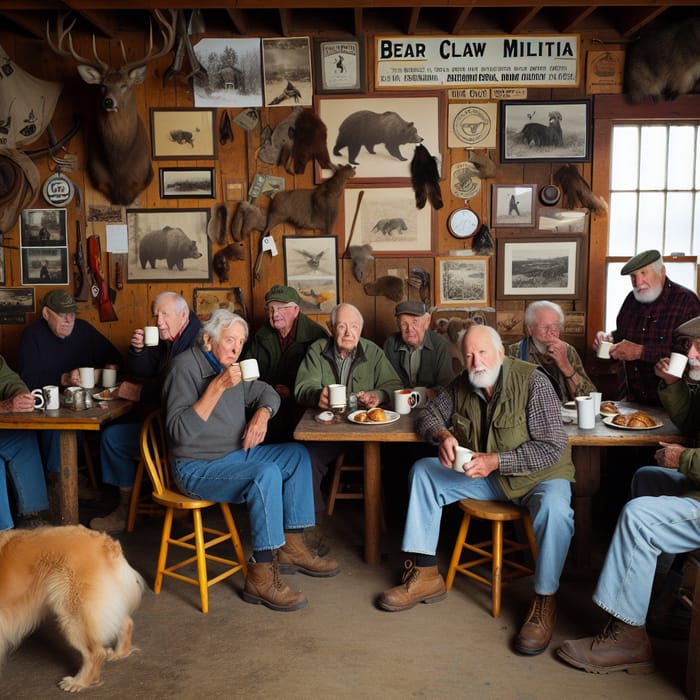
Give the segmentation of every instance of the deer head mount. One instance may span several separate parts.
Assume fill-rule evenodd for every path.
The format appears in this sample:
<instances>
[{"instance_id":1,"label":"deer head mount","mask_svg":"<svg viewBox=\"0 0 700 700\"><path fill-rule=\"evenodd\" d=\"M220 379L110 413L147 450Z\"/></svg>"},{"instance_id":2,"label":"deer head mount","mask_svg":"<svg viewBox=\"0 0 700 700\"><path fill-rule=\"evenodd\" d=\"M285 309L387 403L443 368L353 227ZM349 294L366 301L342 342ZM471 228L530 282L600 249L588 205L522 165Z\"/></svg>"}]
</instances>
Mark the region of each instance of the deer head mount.
<instances>
[{"instance_id":1,"label":"deer head mount","mask_svg":"<svg viewBox=\"0 0 700 700\"><path fill-rule=\"evenodd\" d=\"M56 43L52 40L48 21L46 31L46 38L51 49L60 56L69 57L76 61L79 74L86 83L100 86L102 94L99 109L93 111L94 123L90 134L88 154L88 172L93 185L113 204L128 205L149 185L153 176L150 155L150 147L145 127L138 113L133 88L144 81L149 63L168 53L174 43L176 16L172 10L167 18L160 10L154 10L162 40L161 50L154 52L153 25L149 27L149 46L145 56L128 62L123 42L119 42L124 62L120 68L113 67L99 58L94 34L92 38L93 59L84 58L75 51L71 34L76 18L66 26L66 15L60 16L56 24Z\"/></svg>"}]
</instances>

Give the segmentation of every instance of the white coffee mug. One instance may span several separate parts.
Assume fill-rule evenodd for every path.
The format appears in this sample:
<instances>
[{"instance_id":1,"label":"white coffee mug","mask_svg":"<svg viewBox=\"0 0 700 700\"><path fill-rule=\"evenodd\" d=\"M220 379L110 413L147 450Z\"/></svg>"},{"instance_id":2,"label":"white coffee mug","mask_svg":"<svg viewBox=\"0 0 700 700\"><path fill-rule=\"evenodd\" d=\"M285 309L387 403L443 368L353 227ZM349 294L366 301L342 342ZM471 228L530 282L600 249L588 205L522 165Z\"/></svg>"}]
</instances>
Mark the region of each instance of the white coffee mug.
<instances>
[{"instance_id":1,"label":"white coffee mug","mask_svg":"<svg viewBox=\"0 0 700 700\"><path fill-rule=\"evenodd\" d=\"M420 406L426 403L428 397L427 388L421 386L419 387L414 387L413 390L414 393L417 394L417 400L415 406Z\"/></svg>"},{"instance_id":2,"label":"white coffee mug","mask_svg":"<svg viewBox=\"0 0 700 700\"><path fill-rule=\"evenodd\" d=\"M399 389L394 391L394 399L393 403L395 412L404 415L410 413L414 403L411 398L418 396L410 389Z\"/></svg>"},{"instance_id":3,"label":"white coffee mug","mask_svg":"<svg viewBox=\"0 0 700 700\"><path fill-rule=\"evenodd\" d=\"M45 408L48 410L56 410L60 408L59 387L55 385L47 385L42 388L45 404Z\"/></svg>"},{"instance_id":4,"label":"white coffee mug","mask_svg":"<svg viewBox=\"0 0 700 700\"><path fill-rule=\"evenodd\" d=\"M667 373L676 377L682 377L686 367L688 359L687 355L681 353L673 352L670 356L669 367L668 365Z\"/></svg>"},{"instance_id":5,"label":"white coffee mug","mask_svg":"<svg viewBox=\"0 0 700 700\"><path fill-rule=\"evenodd\" d=\"M329 387L329 403L332 408L340 408L346 406L347 400L346 386L342 384L331 384Z\"/></svg>"},{"instance_id":6,"label":"white coffee mug","mask_svg":"<svg viewBox=\"0 0 700 700\"><path fill-rule=\"evenodd\" d=\"M43 410L45 405L45 400L44 395L42 389L36 389L31 392L33 394L35 403L34 408L39 410Z\"/></svg>"},{"instance_id":7,"label":"white coffee mug","mask_svg":"<svg viewBox=\"0 0 700 700\"><path fill-rule=\"evenodd\" d=\"M599 343L597 354L597 357L601 359L610 359L610 349L614 343L607 341L601 340Z\"/></svg>"},{"instance_id":8,"label":"white coffee mug","mask_svg":"<svg viewBox=\"0 0 700 700\"><path fill-rule=\"evenodd\" d=\"M600 413L600 409L602 398L602 392L590 392L589 396L590 396L593 401L594 405L594 413L596 416Z\"/></svg>"},{"instance_id":9,"label":"white coffee mug","mask_svg":"<svg viewBox=\"0 0 700 700\"><path fill-rule=\"evenodd\" d=\"M159 330L157 326L144 326L144 344L147 346L157 346L159 342Z\"/></svg>"},{"instance_id":10,"label":"white coffee mug","mask_svg":"<svg viewBox=\"0 0 700 700\"><path fill-rule=\"evenodd\" d=\"M102 386L105 388L111 388L115 386L117 382L117 370L114 368L104 368L102 371Z\"/></svg>"},{"instance_id":11,"label":"white coffee mug","mask_svg":"<svg viewBox=\"0 0 700 700\"><path fill-rule=\"evenodd\" d=\"M254 381L260 377L258 362L254 357L240 362L240 366L242 377L244 381Z\"/></svg>"},{"instance_id":12,"label":"white coffee mug","mask_svg":"<svg viewBox=\"0 0 700 700\"><path fill-rule=\"evenodd\" d=\"M581 396L576 397L577 415L577 424L580 429L591 429L595 427L595 421L594 404L593 399L589 396Z\"/></svg>"},{"instance_id":13,"label":"white coffee mug","mask_svg":"<svg viewBox=\"0 0 700 700\"><path fill-rule=\"evenodd\" d=\"M455 456L452 467L454 470L464 472L464 465L469 462L470 462L473 456L473 452L467 448L459 445L455 447Z\"/></svg>"},{"instance_id":14,"label":"white coffee mug","mask_svg":"<svg viewBox=\"0 0 700 700\"><path fill-rule=\"evenodd\" d=\"M94 371L94 377L95 385L98 386L102 386L101 382L102 378L102 369L100 368L95 368Z\"/></svg>"},{"instance_id":15,"label":"white coffee mug","mask_svg":"<svg viewBox=\"0 0 700 700\"><path fill-rule=\"evenodd\" d=\"M79 367L80 379L80 386L86 389L90 389L94 388L95 384L95 377L94 368L90 367Z\"/></svg>"}]
</instances>

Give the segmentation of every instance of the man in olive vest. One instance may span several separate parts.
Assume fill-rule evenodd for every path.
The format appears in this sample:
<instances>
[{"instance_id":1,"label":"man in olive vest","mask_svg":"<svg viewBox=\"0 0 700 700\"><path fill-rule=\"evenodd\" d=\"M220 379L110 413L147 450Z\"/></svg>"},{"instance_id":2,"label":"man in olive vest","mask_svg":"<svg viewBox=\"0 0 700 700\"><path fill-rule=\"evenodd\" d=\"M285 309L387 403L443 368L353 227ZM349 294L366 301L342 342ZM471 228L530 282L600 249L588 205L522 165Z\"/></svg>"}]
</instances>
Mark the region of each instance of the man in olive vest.
<instances>
[{"instance_id":1,"label":"man in olive vest","mask_svg":"<svg viewBox=\"0 0 700 700\"><path fill-rule=\"evenodd\" d=\"M530 655L542 653L550 642L556 618L555 595L574 529L573 512L570 505L574 469L562 424L559 400L549 380L535 365L505 356L503 345L497 332L488 326L475 325L468 330L461 343L466 368L447 388L418 413L415 428L425 438L439 443L438 457L421 459L414 464L410 476L410 495L402 548L409 556L403 584L382 593L378 602L382 610L403 611L421 602L433 603L446 597L445 581L437 570L436 553L443 506L465 498L508 501L527 507L531 515L538 551L534 581L535 596L527 617L514 642L515 651ZM452 468L458 444L473 451L473 458L458 469Z\"/></svg>"}]
</instances>

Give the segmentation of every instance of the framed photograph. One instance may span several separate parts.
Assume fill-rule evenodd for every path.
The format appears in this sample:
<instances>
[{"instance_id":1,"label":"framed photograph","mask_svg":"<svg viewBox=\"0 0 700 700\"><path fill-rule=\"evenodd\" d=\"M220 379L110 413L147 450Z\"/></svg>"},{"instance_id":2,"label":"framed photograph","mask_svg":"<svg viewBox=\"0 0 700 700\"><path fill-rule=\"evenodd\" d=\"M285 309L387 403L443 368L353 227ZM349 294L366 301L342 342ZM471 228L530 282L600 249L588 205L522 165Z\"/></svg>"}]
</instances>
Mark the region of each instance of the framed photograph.
<instances>
[{"instance_id":1,"label":"framed photograph","mask_svg":"<svg viewBox=\"0 0 700 700\"><path fill-rule=\"evenodd\" d=\"M428 204L421 210L416 209L414 190L409 187L382 187L363 190L345 188L344 195L345 240L347 245L352 230L351 245L371 244L374 254L392 254L401 256L431 253L433 249L433 234L435 218L434 210Z\"/></svg>"},{"instance_id":2,"label":"framed photograph","mask_svg":"<svg viewBox=\"0 0 700 700\"><path fill-rule=\"evenodd\" d=\"M0 246L0 286L4 286L6 284L5 267L5 248Z\"/></svg>"},{"instance_id":3,"label":"framed photograph","mask_svg":"<svg viewBox=\"0 0 700 700\"><path fill-rule=\"evenodd\" d=\"M203 322L209 319L213 311L217 309L224 309L240 315L244 318L247 318L247 314L235 292L234 288L195 288L193 291L193 309L198 318Z\"/></svg>"},{"instance_id":4,"label":"framed photograph","mask_svg":"<svg viewBox=\"0 0 700 700\"><path fill-rule=\"evenodd\" d=\"M172 108L168 109L150 108L153 159L168 159L172 160L193 159L216 159L216 151L215 126L214 122L215 114L214 110L198 109L199 110Z\"/></svg>"},{"instance_id":5,"label":"framed photograph","mask_svg":"<svg viewBox=\"0 0 700 700\"><path fill-rule=\"evenodd\" d=\"M4 288L0 289L0 324L26 323L26 314L35 312L35 291L33 287L27 288Z\"/></svg>"},{"instance_id":6,"label":"framed photograph","mask_svg":"<svg viewBox=\"0 0 700 700\"><path fill-rule=\"evenodd\" d=\"M314 76L315 90L316 94L339 93L366 93L366 70L364 37L348 37L336 39L314 39Z\"/></svg>"},{"instance_id":7,"label":"framed photograph","mask_svg":"<svg viewBox=\"0 0 700 700\"><path fill-rule=\"evenodd\" d=\"M300 309L306 313L328 313L338 302L337 238L333 236L283 236L285 285L295 288L299 294L301 300Z\"/></svg>"},{"instance_id":8,"label":"framed photograph","mask_svg":"<svg viewBox=\"0 0 700 700\"><path fill-rule=\"evenodd\" d=\"M265 105L286 107L298 105L313 105L313 97L310 42L308 37L285 37L281 38L262 38L262 50Z\"/></svg>"},{"instance_id":9,"label":"framed photograph","mask_svg":"<svg viewBox=\"0 0 700 700\"><path fill-rule=\"evenodd\" d=\"M194 198L198 199L215 198L215 168L159 168L160 182L160 199L169 199Z\"/></svg>"},{"instance_id":10,"label":"framed photograph","mask_svg":"<svg viewBox=\"0 0 700 700\"><path fill-rule=\"evenodd\" d=\"M224 180L224 199L227 201L241 201L247 199L247 185L246 180L234 178L228 178Z\"/></svg>"},{"instance_id":11,"label":"framed photograph","mask_svg":"<svg viewBox=\"0 0 700 700\"><path fill-rule=\"evenodd\" d=\"M68 256L66 247L49 248L33 247L21 247L21 285L68 285Z\"/></svg>"},{"instance_id":12,"label":"framed photograph","mask_svg":"<svg viewBox=\"0 0 700 700\"><path fill-rule=\"evenodd\" d=\"M574 299L585 294L582 277L583 271L582 236L565 236L564 235L514 238L497 238L498 253L497 297L504 299L521 299L544 298Z\"/></svg>"},{"instance_id":13,"label":"framed photograph","mask_svg":"<svg viewBox=\"0 0 700 700\"><path fill-rule=\"evenodd\" d=\"M538 102L533 101L501 102L501 162L554 161L581 162L589 161L591 157L591 100L572 100L570 101Z\"/></svg>"},{"instance_id":14,"label":"framed photograph","mask_svg":"<svg viewBox=\"0 0 700 700\"><path fill-rule=\"evenodd\" d=\"M210 281L211 242L207 235L207 227L210 209L150 209L146 210L128 209L126 214L128 243L127 282L167 281L171 284L186 281Z\"/></svg>"},{"instance_id":15,"label":"framed photograph","mask_svg":"<svg viewBox=\"0 0 700 700\"><path fill-rule=\"evenodd\" d=\"M326 125L328 132L328 148L333 163L350 164L356 166L356 174L352 181L353 186L363 184L410 184L410 164L417 144L421 143L440 164L445 130L441 128L441 96L434 94L407 97L403 92L400 97L343 97L331 96L317 98L315 111ZM317 174L323 180L333 175L331 171L318 169Z\"/></svg>"},{"instance_id":16,"label":"framed photograph","mask_svg":"<svg viewBox=\"0 0 700 700\"><path fill-rule=\"evenodd\" d=\"M537 228L542 231L547 231L569 233L581 233L585 232L586 218L588 211L587 209L576 209L572 210L553 208L538 208Z\"/></svg>"},{"instance_id":17,"label":"framed photograph","mask_svg":"<svg viewBox=\"0 0 700 700\"><path fill-rule=\"evenodd\" d=\"M25 209L21 211L20 220L20 243L21 247L34 246L40 246L55 247L67 245L67 209L51 209Z\"/></svg>"},{"instance_id":18,"label":"framed photograph","mask_svg":"<svg viewBox=\"0 0 700 700\"><path fill-rule=\"evenodd\" d=\"M450 307L477 308L490 306L489 291L490 287L489 266L490 256L451 256L436 258L435 276L438 282L437 286L436 305L440 307Z\"/></svg>"},{"instance_id":19,"label":"framed photograph","mask_svg":"<svg viewBox=\"0 0 700 700\"><path fill-rule=\"evenodd\" d=\"M535 194L538 187L534 184L527 184L523 185L492 185L492 208L491 227L525 227L534 228Z\"/></svg>"}]
</instances>

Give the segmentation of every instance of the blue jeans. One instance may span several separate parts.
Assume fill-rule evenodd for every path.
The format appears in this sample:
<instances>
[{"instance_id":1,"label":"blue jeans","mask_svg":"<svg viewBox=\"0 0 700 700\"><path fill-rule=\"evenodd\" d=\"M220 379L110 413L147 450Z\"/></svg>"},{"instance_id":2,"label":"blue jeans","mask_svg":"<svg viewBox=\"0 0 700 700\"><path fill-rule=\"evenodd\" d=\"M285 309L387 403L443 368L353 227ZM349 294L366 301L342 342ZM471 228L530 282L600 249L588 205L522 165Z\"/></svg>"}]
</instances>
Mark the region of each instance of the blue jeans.
<instances>
[{"instance_id":1,"label":"blue jeans","mask_svg":"<svg viewBox=\"0 0 700 700\"><path fill-rule=\"evenodd\" d=\"M241 449L214 460L176 460L173 472L176 481L183 493L192 497L222 502L247 504L251 528L252 546L254 550L272 550L280 548L285 542L284 531L309 527L315 524L310 460L306 448L296 443L283 443L257 446L247 451Z\"/></svg>"},{"instance_id":2,"label":"blue jeans","mask_svg":"<svg viewBox=\"0 0 700 700\"><path fill-rule=\"evenodd\" d=\"M489 477L473 479L441 465L438 458L424 458L414 463L409 476L409 502L402 546L404 552L435 555L439 536L442 508L463 498L506 501L506 497L493 472ZM522 497L513 499L514 503L527 507L531 515L538 551L535 573L535 593L542 595L554 594L558 589L560 578L574 530L573 511L570 505L571 493L570 483L563 479L541 481Z\"/></svg>"},{"instance_id":3,"label":"blue jeans","mask_svg":"<svg viewBox=\"0 0 700 700\"><path fill-rule=\"evenodd\" d=\"M140 455L140 441L141 423L130 422L120 423L116 422L107 426L102 430L100 442L100 458L103 482L124 488L132 487L134 483L137 462Z\"/></svg>"},{"instance_id":4,"label":"blue jeans","mask_svg":"<svg viewBox=\"0 0 700 700\"><path fill-rule=\"evenodd\" d=\"M61 454L60 440L61 436L61 431L55 430L38 431L39 448L42 461L47 472L55 473L59 473L61 466L60 462ZM83 436L82 431L77 431L77 446L79 450L82 444Z\"/></svg>"},{"instance_id":5,"label":"blue jeans","mask_svg":"<svg viewBox=\"0 0 700 700\"><path fill-rule=\"evenodd\" d=\"M632 485L632 499L624 507L619 517L593 597L594 602L608 613L628 624L639 626L645 624L658 557L660 553L677 554L700 548L700 502L692 498L683 496L688 478L674 470L662 467L643 467L634 474Z\"/></svg>"},{"instance_id":6,"label":"blue jeans","mask_svg":"<svg viewBox=\"0 0 700 700\"><path fill-rule=\"evenodd\" d=\"M0 530L12 528L14 524L11 515L7 487L8 479L14 495L18 513L22 515L48 509L47 489L35 431L13 430L1 430L0 435L0 456L4 473L0 474Z\"/></svg>"}]
</instances>

